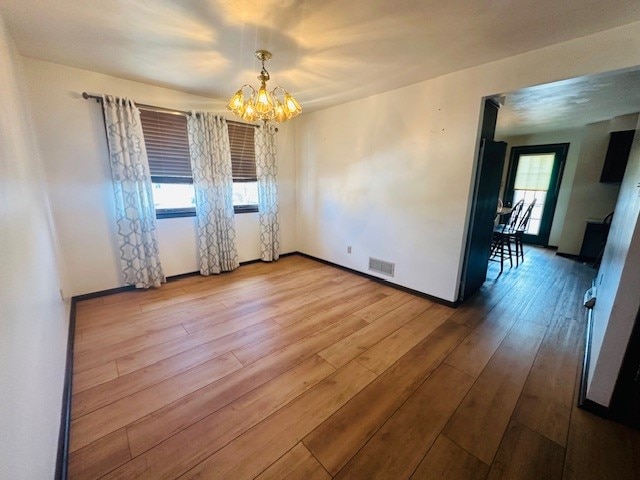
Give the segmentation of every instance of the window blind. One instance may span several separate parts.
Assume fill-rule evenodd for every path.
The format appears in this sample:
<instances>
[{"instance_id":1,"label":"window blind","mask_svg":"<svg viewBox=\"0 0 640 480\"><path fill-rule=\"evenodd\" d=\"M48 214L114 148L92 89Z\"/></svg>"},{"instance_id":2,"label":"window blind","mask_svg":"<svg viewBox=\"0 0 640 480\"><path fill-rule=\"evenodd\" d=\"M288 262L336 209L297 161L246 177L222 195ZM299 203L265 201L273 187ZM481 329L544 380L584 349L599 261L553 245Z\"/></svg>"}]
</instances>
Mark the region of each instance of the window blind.
<instances>
[{"instance_id":1,"label":"window blind","mask_svg":"<svg viewBox=\"0 0 640 480\"><path fill-rule=\"evenodd\" d=\"M151 177L163 177L164 181L185 182L191 182L192 178L186 117L182 115L151 110L141 108L140 110L143 133L148 156Z\"/></svg>"},{"instance_id":2,"label":"window blind","mask_svg":"<svg viewBox=\"0 0 640 480\"><path fill-rule=\"evenodd\" d=\"M232 165L233 182L253 182L257 181L255 154L254 136L255 126L236 122L228 122L228 127L230 146Z\"/></svg>"},{"instance_id":3,"label":"window blind","mask_svg":"<svg viewBox=\"0 0 640 480\"><path fill-rule=\"evenodd\" d=\"M515 180L514 189L519 190L526 190L547 191L548 189L554 163L555 154L542 154L520 155Z\"/></svg>"}]
</instances>

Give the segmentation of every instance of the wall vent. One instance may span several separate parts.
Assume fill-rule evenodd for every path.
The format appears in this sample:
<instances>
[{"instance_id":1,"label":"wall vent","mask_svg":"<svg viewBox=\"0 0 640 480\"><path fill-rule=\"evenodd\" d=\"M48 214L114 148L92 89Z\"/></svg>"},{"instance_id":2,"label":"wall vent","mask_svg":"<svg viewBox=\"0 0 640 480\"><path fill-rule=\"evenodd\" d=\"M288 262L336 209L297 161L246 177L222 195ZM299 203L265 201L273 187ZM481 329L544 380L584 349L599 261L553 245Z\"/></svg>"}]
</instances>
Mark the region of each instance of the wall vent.
<instances>
[{"instance_id":1,"label":"wall vent","mask_svg":"<svg viewBox=\"0 0 640 480\"><path fill-rule=\"evenodd\" d=\"M369 260L369 270L393 277L394 275L395 264L390 262L377 259L370 257Z\"/></svg>"}]
</instances>

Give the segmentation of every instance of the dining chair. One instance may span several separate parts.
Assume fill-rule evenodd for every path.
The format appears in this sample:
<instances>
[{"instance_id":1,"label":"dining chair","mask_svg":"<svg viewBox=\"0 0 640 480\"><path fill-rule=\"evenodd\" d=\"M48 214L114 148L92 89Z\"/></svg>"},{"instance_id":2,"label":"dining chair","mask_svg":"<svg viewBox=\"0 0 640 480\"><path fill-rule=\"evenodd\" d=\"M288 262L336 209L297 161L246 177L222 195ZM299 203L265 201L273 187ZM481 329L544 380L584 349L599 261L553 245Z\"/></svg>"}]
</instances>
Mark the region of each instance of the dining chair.
<instances>
[{"instance_id":1,"label":"dining chair","mask_svg":"<svg viewBox=\"0 0 640 480\"><path fill-rule=\"evenodd\" d=\"M534 198L531 204L528 205L524 212L511 236L510 240L513 240L515 248L516 266L519 266L519 257L524 263L523 240L523 236L527 229L531 217L532 211L536 203L536 198Z\"/></svg>"},{"instance_id":2,"label":"dining chair","mask_svg":"<svg viewBox=\"0 0 640 480\"><path fill-rule=\"evenodd\" d=\"M506 223L497 225L494 229L492 239L490 255L490 259L496 261L500 261L500 272L503 273L504 261L508 257L511 268L513 265L512 260L513 252L511 248L512 236L515 232L519 224L520 217L524 204L524 200L520 200L514 204L512 210Z\"/></svg>"}]
</instances>

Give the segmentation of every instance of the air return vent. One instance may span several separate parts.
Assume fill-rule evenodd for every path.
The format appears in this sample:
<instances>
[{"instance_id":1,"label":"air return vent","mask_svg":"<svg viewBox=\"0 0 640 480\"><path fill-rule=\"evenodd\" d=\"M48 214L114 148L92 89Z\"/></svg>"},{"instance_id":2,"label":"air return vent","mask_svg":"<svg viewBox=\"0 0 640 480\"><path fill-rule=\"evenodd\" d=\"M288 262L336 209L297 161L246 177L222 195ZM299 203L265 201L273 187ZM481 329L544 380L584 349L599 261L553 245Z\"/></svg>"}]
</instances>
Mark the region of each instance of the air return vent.
<instances>
[{"instance_id":1,"label":"air return vent","mask_svg":"<svg viewBox=\"0 0 640 480\"><path fill-rule=\"evenodd\" d=\"M395 264L393 263L370 257L369 260L369 270L393 277L394 273Z\"/></svg>"}]
</instances>

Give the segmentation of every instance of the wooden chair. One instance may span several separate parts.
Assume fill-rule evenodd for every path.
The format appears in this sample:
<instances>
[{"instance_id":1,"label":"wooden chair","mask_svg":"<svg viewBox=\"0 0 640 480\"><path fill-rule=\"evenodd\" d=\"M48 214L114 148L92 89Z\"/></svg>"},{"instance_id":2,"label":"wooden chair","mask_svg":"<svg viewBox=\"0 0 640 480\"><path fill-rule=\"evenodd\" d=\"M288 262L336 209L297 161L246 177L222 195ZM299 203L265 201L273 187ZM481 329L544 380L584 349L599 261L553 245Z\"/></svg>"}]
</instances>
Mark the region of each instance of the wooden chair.
<instances>
[{"instance_id":1,"label":"wooden chair","mask_svg":"<svg viewBox=\"0 0 640 480\"><path fill-rule=\"evenodd\" d=\"M513 240L515 248L516 266L520 265L519 264L519 258L524 262L523 244L523 236L526 231L531 217L532 211L536 203L536 198L534 198L532 202L526 209L523 215L519 220L514 232L511 235L511 239Z\"/></svg>"},{"instance_id":2,"label":"wooden chair","mask_svg":"<svg viewBox=\"0 0 640 480\"><path fill-rule=\"evenodd\" d=\"M519 218L524 205L524 200L520 200L514 205L509 218L506 223L497 225L494 229L490 255L490 259L496 261L500 261L500 271L502 274L505 258L509 258L510 266L513 267L512 258L513 253L511 247L513 233L514 234L519 223Z\"/></svg>"},{"instance_id":3,"label":"wooden chair","mask_svg":"<svg viewBox=\"0 0 640 480\"><path fill-rule=\"evenodd\" d=\"M608 237L608 230L609 232L608 228L607 231L604 243L601 248L597 257L593 264L593 268L599 268L599 267L601 263L604 251L606 244L606 237ZM610 227L614 213L614 212L609 213L604 219L602 223L609 226L610 229Z\"/></svg>"}]
</instances>

